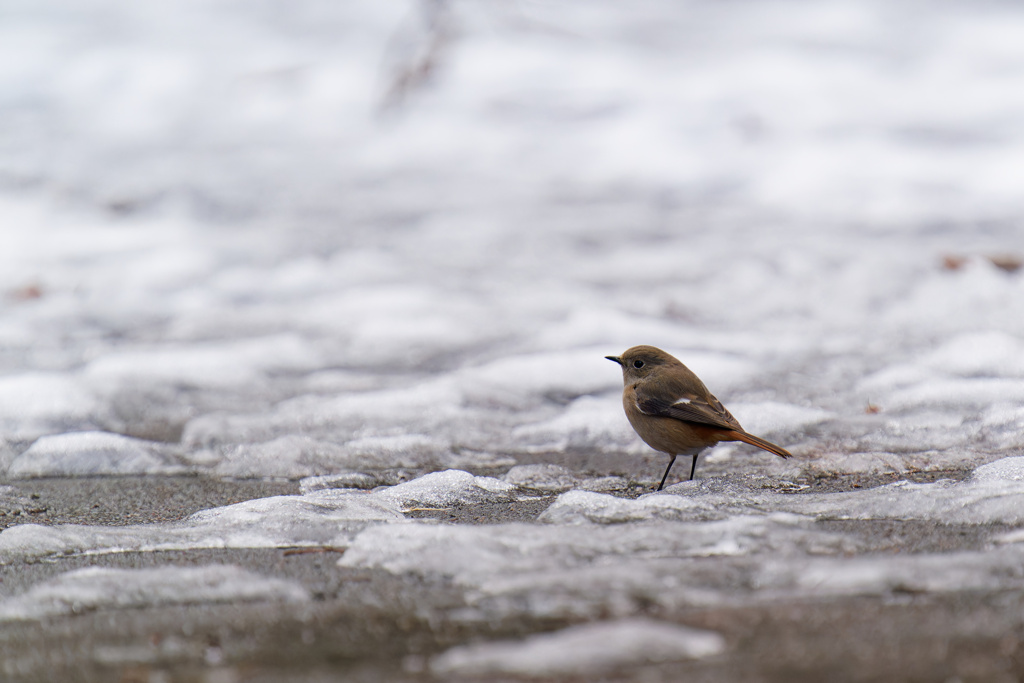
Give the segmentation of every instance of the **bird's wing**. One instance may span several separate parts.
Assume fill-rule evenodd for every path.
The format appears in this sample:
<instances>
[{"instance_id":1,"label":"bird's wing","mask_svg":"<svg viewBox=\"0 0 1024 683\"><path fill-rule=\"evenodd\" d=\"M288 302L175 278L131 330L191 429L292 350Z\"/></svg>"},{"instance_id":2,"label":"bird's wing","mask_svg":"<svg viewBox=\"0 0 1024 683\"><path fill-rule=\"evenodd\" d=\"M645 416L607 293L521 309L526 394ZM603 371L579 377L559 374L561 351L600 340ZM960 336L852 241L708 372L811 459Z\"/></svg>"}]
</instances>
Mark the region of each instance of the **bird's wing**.
<instances>
[{"instance_id":1,"label":"bird's wing","mask_svg":"<svg viewBox=\"0 0 1024 683\"><path fill-rule=\"evenodd\" d=\"M694 395L683 396L673 401L644 395L638 391L636 395L636 404L640 412L648 415L666 417L728 430L742 430L738 422L714 396L709 394L704 398Z\"/></svg>"}]
</instances>

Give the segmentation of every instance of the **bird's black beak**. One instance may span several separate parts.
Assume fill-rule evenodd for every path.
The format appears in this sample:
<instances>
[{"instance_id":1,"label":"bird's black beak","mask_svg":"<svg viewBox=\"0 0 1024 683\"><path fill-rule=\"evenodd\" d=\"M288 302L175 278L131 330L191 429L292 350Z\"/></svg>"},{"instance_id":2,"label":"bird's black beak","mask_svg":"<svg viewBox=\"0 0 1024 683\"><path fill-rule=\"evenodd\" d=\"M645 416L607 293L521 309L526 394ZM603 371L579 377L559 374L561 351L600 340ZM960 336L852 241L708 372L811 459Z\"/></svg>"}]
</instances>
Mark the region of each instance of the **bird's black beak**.
<instances>
[{"instance_id":1,"label":"bird's black beak","mask_svg":"<svg viewBox=\"0 0 1024 683\"><path fill-rule=\"evenodd\" d=\"M605 358L614 362L615 362L621 366L623 363L621 357L613 356L605 356Z\"/></svg>"}]
</instances>

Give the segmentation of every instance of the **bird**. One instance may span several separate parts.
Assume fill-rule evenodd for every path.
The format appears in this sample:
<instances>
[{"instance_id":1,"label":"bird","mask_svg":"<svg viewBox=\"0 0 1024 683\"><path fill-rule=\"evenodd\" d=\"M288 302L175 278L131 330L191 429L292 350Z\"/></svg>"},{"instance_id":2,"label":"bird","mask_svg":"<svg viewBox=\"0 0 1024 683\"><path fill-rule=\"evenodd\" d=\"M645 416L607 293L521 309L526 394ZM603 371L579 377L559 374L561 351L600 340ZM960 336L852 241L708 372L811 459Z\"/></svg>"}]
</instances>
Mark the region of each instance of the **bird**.
<instances>
[{"instance_id":1,"label":"bird","mask_svg":"<svg viewBox=\"0 0 1024 683\"><path fill-rule=\"evenodd\" d=\"M740 441L788 459L792 455L781 447L745 431L736 419L693 372L675 357L657 347L642 345L632 347L619 356L604 357L621 365L624 380L623 405L628 420L641 439L651 447L670 455L670 461L657 488L661 491L678 455L690 455L692 459L689 480L693 479L699 455L706 449L722 441Z\"/></svg>"}]
</instances>

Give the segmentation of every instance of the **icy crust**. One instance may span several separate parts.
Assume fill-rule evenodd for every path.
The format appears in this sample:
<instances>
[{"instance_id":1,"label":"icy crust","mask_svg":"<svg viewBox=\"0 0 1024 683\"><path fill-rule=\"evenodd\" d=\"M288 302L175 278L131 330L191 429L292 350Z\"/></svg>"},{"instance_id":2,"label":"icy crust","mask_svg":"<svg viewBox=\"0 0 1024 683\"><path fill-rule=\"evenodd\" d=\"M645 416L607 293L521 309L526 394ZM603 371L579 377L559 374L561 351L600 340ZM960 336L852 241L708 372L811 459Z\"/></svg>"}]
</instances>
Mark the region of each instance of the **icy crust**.
<instances>
[{"instance_id":1,"label":"icy crust","mask_svg":"<svg viewBox=\"0 0 1024 683\"><path fill-rule=\"evenodd\" d=\"M361 528L372 521L401 521L401 512L340 492L319 492L308 496L284 496L254 500L199 512L179 522L121 527L74 525L41 526L32 524L13 526L0 533L0 561L8 562L20 557L75 553L96 553L201 548L257 548L314 545L343 545Z\"/></svg>"},{"instance_id":2,"label":"icy crust","mask_svg":"<svg viewBox=\"0 0 1024 683\"><path fill-rule=\"evenodd\" d=\"M361 532L338 563L343 566L379 567L397 573L407 572L444 575L459 579L468 577L485 581L497 558L503 557L505 572L525 572L548 565L584 566L605 555L620 555L638 558L741 556L764 551L830 553L844 552L855 547L844 537L810 529L810 520L791 515L779 514L765 518L739 517L721 521L681 523L655 523L602 527L525 525L463 526L413 524L376 526Z\"/></svg>"},{"instance_id":3,"label":"icy crust","mask_svg":"<svg viewBox=\"0 0 1024 683\"><path fill-rule=\"evenodd\" d=\"M964 445L976 438L965 434L973 431L969 426L959 431L949 428L948 424L926 426L914 425L915 419L902 423L897 430L889 431L883 427L862 438L851 438L826 452L814 452L814 445L792 448L799 458L802 452L812 451L814 459L795 462L775 460L768 461L771 467L762 459L741 463L741 467L759 475L773 475L783 478L794 478L806 474L813 476L876 474L902 474L910 472L960 471L970 464L979 464L998 458L1006 452L979 452ZM918 450L907 448L908 433L921 434L920 439L928 439L929 447ZM715 451L708 455L708 462L719 457ZM940 445L945 450L932 450L931 445ZM724 447L728 454L734 447L730 445ZM939 435L944 433L950 436L948 440ZM1017 449L1006 449L1013 453Z\"/></svg>"},{"instance_id":4,"label":"icy crust","mask_svg":"<svg viewBox=\"0 0 1024 683\"><path fill-rule=\"evenodd\" d=\"M571 473L568 469L560 466L548 464L535 464L531 465L518 465L510 469L501 479L520 488L526 488L549 493L556 493L566 491L580 484L582 480ZM612 482L603 482L608 485Z\"/></svg>"},{"instance_id":5,"label":"icy crust","mask_svg":"<svg viewBox=\"0 0 1024 683\"><path fill-rule=\"evenodd\" d=\"M231 603L261 601L301 602L310 600L308 592L299 582L263 576L233 565L209 565L197 567L181 567L173 566L145 569L120 569L89 567L68 572L34 586L23 594L5 599L0 604L0 621L27 620L101 610L209 603Z\"/></svg>"},{"instance_id":6,"label":"icy crust","mask_svg":"<svg viewBox=\"0 0 1024 683\"><path fill-rule=\"evenodd\" d=\"M465 478L468 473L447 469L443 475L458 487L462 481L472 481L474 487L503 495L508 494L508 499L554 494L578 487L585 490L598 491L617 491L629 488L629 482L624 478L615 476L601 477L578 477L565 467L549 464L516 465L500 478L478 477ZM300 480L300 489L305 493L319 490L353 488L358 489L372 489L379 486L394 486L408 476L408 471L401 469L365 472L350 470L331 475L308 477ZM439 473L432 473L425 482L439 482ZM413 490L422 484L409 483L409 487L401 490ZM474 502L471 498L459 500L465 504ZM499 502L493 499L475 502Z\"/></svg>"},{"instance_id":7,"label":"icy crust","mask_svg":"<svg viewBox=\"0 0 1024 683\"><path fill-rule=\"evenodd\" d=\"M848 557L859 550L854 540L815 530L807 521L776 515L773 519L736 518L721 522L642 523L604 527L563 526L544 528L509 525L481 528L452 526L376 526L363 531L339 562L340 566L377 568L392 572L446 578L464 589L469 608L452 617L470 622L524 613L540 617L575 618L628 617L657 604L671 610L686 606L747 605L754 601L767 602L856 595L888 595L904 592L947 592L1024 588L1024 547L1013 543L984 552Z\"/></svg>"},{"instance_id":8,"label":"icy crust","mask_svg":"<svg viewBox=\"0 0 1024 683\"><path fill-rule=\"evenodd\" d=\"M809 555L854 553L856 545L844 537L808 528L809 521L785 516L770 518L736 518L719 522L685 523L645 523L604 527L503 525L480 527L409 524L375 526L361 533L339 561L339 565L446 578L464 589L471 609L457 617L471 621L522 612L543 617L597 618L602 615L626 616L635 615L644 603L670 606L730 604L743 599L763 557L782 557L798 563Z\"/></svg>"},{"instance_id":9,"label":"icy crust","mask_svg":"<svg viewBox=\"0 0 1024 683\"><path fill-rule=\"evenodd\" d=\"M13 478L93 476L104 475L179 474L191 469L175 457L169 447L142 440L105 432L76 432L43 437L35 441L29 448L14 459L7 472Z\"/></svg>"},{"instance_id":10,"label":"icy crust","mask_svg":"<svg viewBox=\"0 0 1024 683\"><path fill-rule=\"evenodd\" d=\"M348 500L327 500L321 493L303 497L275 497L249 501L230 506L201 511L179 522L119 527L76 525L43 526L32 524L12 526L0 532L0 561L9 562L18 558L75 553L99 553L204 548L265 548L322 545L345 545L352 536L372 521L401 521L401 513L368 502Z\"/></svg>"},{"instance_id":11,"label":"icy crust","mask_svg":"<svg viewBox=\"0 0 1024 683\"><path fill-rule=\"evenodd\" d=\"M580 350L517 356L391 387L388 382L360 383L351 377L322 382L347 386L343 393L304 393L255 412L211 412L186 420L191 411L175 404L170 370L139 368L139 372L153 372L154 390L140 395L115 383L133 381L133 364L144 362L131 356L110 363L121 369L89 370L76 376L26 375L0 380L0 429L8 419L8 439L41 438L17 458L10 471L16 477L176 473L187 470L209 471L222 476L303 478L359 469L505 467L514 464L514 454L579 451L625 457L652 454L627 425L618 402L618 375L602 365L598 346ZM1011 336L995 333L951 341L949 349L916 365L886 369L862 381L855 415L774 401L729 403L747 429L783 443L799 457L786 461L751 456L749 447L721 445L706 456L710 462L738 461L736 448L744 448L741 467L751 472L793 477L803 473L848 473L962 468L964 458L978 459L978 444L993 455L1020 448L1024 417L1017 404L1019 389L998 389L1015 378L959 375L942 369L944 360L975 341L995 359L951 365L958 373L994 372L1017 349ZM252 373L238 372L238 382L268 390L263 374L312 370L297 359L306 349L292 337L285 335L256 341L252 347L228 347ZM76 429L135 424L116 412L129 404L166 401L149 420L185 420L180 448L94 431L66 432L69 427ZM918 402L902 403L886 390L921 392ZM873 400L883 404L882 414L865 415L861 406ZM229 385L215 382L198 390L221 391ZM706 366L715 367L715 354L704 353ZM259 363L254 359L261 349L269 355ZM88 442L109 439L102 447ZM19 404L19 391L28 398Z\"/></svg>"},{"instance_id":12,"label":"icy crust","mask_svg":"<svg viewBox=\"0 0 1024 683\"><path fill-rule=\"evenodd\" d=\"M717 633L648 619L634 618L574 626L554 632L532 635L520 641L498 641L455 647L432 660L430 666L433 674L443 676L484 676L505 675L535 677L595 675L609 670L712 656L725 651L725 639Z\"/></svg>"},{"instance_id":13,"label":"icy crust","mask_svg":"<svg viewBox=\"0 0 1024 683\"><path fill-rule=\"evenodd\" d=\"M414 468L441 464L450 450L448 445L435 438L414 434L357 438L341 444L312 438L307 436L287 435L262 443L236 445L212 451L208 450L192 456L197 463L209 467L218 475L242 478L268 476L296 478L348 469Z\"/></svg>"},{"instance_id":14,"label":"icy crust","mask_svg":"<svg viewBox=\"0 0 1024 683\"><path fill-rule=\"evenodd\" d=\"M95 393L91 391L86 383L66 374L34 372L0 377L0 432L6 438L14 440L31 440L45 434L72 429L87 429L106 416L106 410Z\"/></svg>"},{"instance_id":15,"label":"icy crust","mask_svg":"<svg viewBox=\"0 0 1024 683\"><path fill-rule=\"evenodd\" d=\"M657 520L677 520L713 517L727 518L730 510L720 509L718 505L733 501L731 496L717 495L701 499L689 496L663 495L647 495L635 500L621 498L599 492L571 491L563 494L539 517L539 521L557 524L595 523L604 524Z\"/></svg>"},{"instance_id":16,"label":"icy crust","mask_svg":"<svg viewBox=\"0 0 1024 683\"><path fill-rule=\"evenodd\" d=\"M884 595L896 593L943 593L967 591L1020 590L1024 587L1024 547L1011 546L983 552L964 552L899 556L845 558L841 560L826 558L811 558L800 564L785 564L768 557L753 582L763 593L763 599L784 599L796 596L823 597L854 595Z\"/></svg>"},{"instance_id":17,"label":"icy crust","mask_svg":"<svg viewBox=\"0 0 1024 683\"><path fill-rule=\"evenodd\" d=\"M368 490L383 485L393 485L398 482L391 478L377 473L370 473L354 471L348 471L330 475L306 477L299 481L300 491L304 494L322 490L337 489L355 489Z\"/></svg>"},{"instance_id":18,"label":"icy crust","mask_svg":"<svg viewBox=\"0 0 1024 683\"><path fill-rule=\"evenodd\" d=\"M570 450L625 457L649 455L653 452L636 437L622 413L617 387L611 395L576 397L561 411L538 396L501 394L486 406L477 404L484 390L477 385L471 392L454 391L452 382L439 380L403 391L370 392L325 400L296 399L278 406L270 416L206 416L189 422L182 437L192 465L220 475L238 477L276 476L294 478L329 475L340 470L399 468L500 468L515 464L514 454L561 453ZM755 423L766 425L761 433L783 432L827 420L829 413L771 402L742 407ZM755 466L770 471L798 471L813 465L755 461ZM524 404L520 411L508 412L516 403ZM277 432L287 434L263 441ZM339 438L339 434L352 434L354 438ZM234 440L253 442L232 444Z\"/></svg>"},{"instance_id":19,"label":"icy crust","mask_svg":"<svg viewBox=\"0 0 1024 683\"><path fill-rule=\"evenodd\" d=\"M993 523L1016 524L1024 523L1024 457L1019 456L1002 459L976 469L970 478L960 482L946 480L928 484L901 482L863 491L790 497L792 501L788 504L780 504L779 508L823 518L842 519L928 519L947 524L982 524Z\"/></svg>"},{"instance_id":20,"label":"icy crust","mask_svg":"<svg viewBox=\"0 0 1024 683\"><path fill-rule=\"evenodd\" d=\"M852 552L857 546L845 537L808 528L809 521L784 514L766 518L737 518L715 522L689 523L647 523L598 527L509 524L482 527L414 524L373 526L360 533L339 562L340 566L378 568L391 572L444 577L466 588L475 604L507 609L518 600L527 602L531 611L539 614L595 616L605 606L614 605L616 613L629 614L632 597L658 589L666 584L661 572L690 572L701 558L731 558L739 560L766 553L785 556ZM695 593L685 589L681 601L701 603L723 599L715 587L703 587Z\"/></svg>"},{"instance_id":21,"label":"icy crust","mask_svg":"<svg viewBox=\"0 0 1024 683\"><path fill-rule=\"evenodd\" d=\"M1003 459L977 468L971 477L963 481L942 480L931 484L917 484L904 481L861 491L820 494L782 493L751 488L743 483L717 479L682 483L667 488L664 492L642 496L634 501L599 493L571 491L562 494L541 516L541 521L559 524L586 523L607 524L651 520L719 519L735 515L756 515L782 511L824 519L924 519L946 524L1024 523L1024 456Z\"/></svg>"},{"instance_id":22,"label":"icy crust","mask_svg":"<svg viewBox=\"0 0 1024 683\"><path fill-rule=\"evenodd\" d=\"M406 521L402 511L414 508L437 508L486 502L507 502L514 499L516 487L496 479L475 476L463 471L448 471L430 474L399 486L385 487L369 492L341 489L318 490L299 496L279 496L252 500L228 506L200 511L179 522L121 527L74 525L45 526L32 524L12 526L0 532L0 561L7 562L17 558L74 553L96 553L201 548L258 548L318 545L346 546L356 534L370 524Z\"/></svg>"},{"instance_id":23,"label":"icy crust","mask_svg":"<svg viewBox=\"0 0 1024 683\"><path fill-rule=\"evenodd\" d=\"M400 509L417 506L445 508L457 505L467 505L489 502L509 502L515 499L515 486L490 477L476 476L464 471L451 470L426 475L404 484L375 491L369 495L373 500L391 504Z\"/></svg>"},{"instance_id":24,"label":"icy crust","mask_svg":"<svg viewBox=\"0 0 1024 683\"><path fill-rule=\"evenodd\" d=\"M565 469L547 464L515 467L502 479L473 475L461 470L438 471L399 485L362 490L372 483L354 473L332 480L308 482L304 495L264 498L198 512L180 522L126 527L62 525L55 526L19 525L0 532L0 558L86 552L108 552L192 548L286 547L300 545L346 546L358 536L345 561L379 564L395 571L413 571L427 564L431 554L440 552L443 566L446 544L460 544L468 537L481 548L507 543L480 528L451 529L401 526L375 531L383 536L369 542L368 524L406 522L405 512L421 509L444 509L463 505L502 504L575 485L581 487L561 493L538 520L548 526L509 527L510 538L557 532L568 534L555 552L601 553L586 549L590 542L598 543L616 524L647 529L651 523L661 523L667 536L649 540L650 547L685 549L685 555L745 554L762 543L804 543L815 552L830 552L843 544L831 537L818 536L810 540L794 519L922 519L944 524L1024 524L1024 457L1012 457L980 467L962 483L945 480L930 484L897 483L860 491L823 494L782 493L721 479L687 482L632 500L597 491L619 489L624 483L614 478L576 480ZM417 551L391 556L387 548L415 544ZM645 547L647 531L637 531L630 541ZM686 538L676 537L685 528Z\"/></svg>"},{"instance_id":25,"label":"icy crust","mask_svg":"<svg viewBox=\"0 0 1024 683\"><path fill-rule=\"evenodd\" d=\"M686 483L632 501L581 489L562 493L537 524L447 525L405 518L404 512L484 503L501 504L536 493L538 483L558 484L567 474L559 468L527 465L504 480L454 470L430 474L406 483L371 490L326 488L295 496L273 497L202 511L180 522L126 527L20 525L0 531L0 562L50 555L200 548L256 548L322 545L347 548L338 565L445 579L464 589L468 607L453 618L470 621L526 612L535 616L585 619L633 616L645 605L738 605L750 601L917 591L946 591L1024 587L1024 547L1017 532L998 537L994 551L849 558L864 549L856 538L816 528L814 518L906 518L965 524L999 521L1019 524L1024 490L1024 456L982 466L967 481L921 485L899 484L850 493L822 494L783 493L714 480ZM516 647L526 647L530 660L546 661L544 641L455 651L434 663L439 669L504 671ZM30 618L51 601L48 584L2 607L9 618ZM55 582L57 596L77 592L79 584ZM593 634L566 639L584 649Z\"/></svg>"},{"instance_id":26,"label":"icy crust","mask_svg":"<svg viewBox=\"0 0 1024 683\"><path fill-rule=\"evenodd\" d=\"M637 440L623 416L617 399L619 378L602 357L601 347L567 352L524 355L459 370L444 377L411 382L402 387L320 396L304 396L281 402L265 414L203 415L186 423L182 441L196 464L226 476L323 476L339 469L398 467L507 467L515 462L505 454L563 451L568 448L584 448L603 453L642 453L647 448Z\"/></svg>"},{"instance_id":27,"label":"icy crust","mask_svg":"<svg viewBox=\"0 0 1024 683\"><path fill-rule=\"evenodd\" d=\"M583 452L626 458L651 456L654 452L635 436L622 413L617 387L599 395L574 398L563 407L538 394L491 393L478 386L466 392L452 379L440 379L399 391L373 391L331 398L301 398L283 402L264 415L207 415L188 422L182 442L193 466L226 476L243 477L276 476L295 478L328 475L341 469L424 468L500 468L515 464L515 454ZM708 462L734 463L746 472L786 477L814 474L928 471L963 468L965 461L980 462L1021 448L1024 413L1007 403L997 403L968 418L944 404L923 405L913 409L870 415L863 413L867 398L849 415L777 402L741 403L730 406L747 429L786 446L798 457L783 461L739 444L722 444L706 455Z\"/></svg>"}]
</instances>

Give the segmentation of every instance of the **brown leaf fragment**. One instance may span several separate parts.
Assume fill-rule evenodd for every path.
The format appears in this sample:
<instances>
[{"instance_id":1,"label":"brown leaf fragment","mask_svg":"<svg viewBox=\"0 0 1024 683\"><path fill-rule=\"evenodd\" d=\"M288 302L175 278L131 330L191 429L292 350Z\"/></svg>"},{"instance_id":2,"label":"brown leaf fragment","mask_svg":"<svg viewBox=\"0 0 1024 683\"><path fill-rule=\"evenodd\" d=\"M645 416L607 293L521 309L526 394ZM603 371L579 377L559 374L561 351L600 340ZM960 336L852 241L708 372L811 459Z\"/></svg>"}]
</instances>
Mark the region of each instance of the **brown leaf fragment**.
<instances>
[{"instance_id":1,"label":"brown leaf fragment","mask_svg":"<svg viewBox=\"0 0 1024 683\"><path fill-rule=\"evenodd\" d=\"M998 268L1008 273L1013 273L1020 269L1024 263L1020 257L1012 254L998 254L985 257Z\"/></svg>"}]
</instances>

